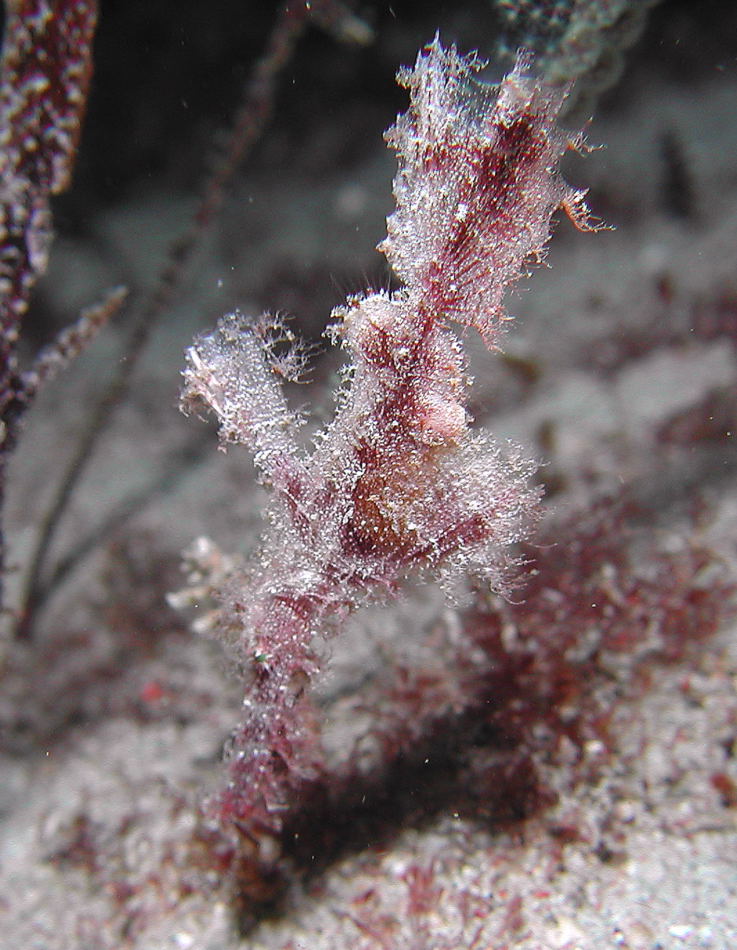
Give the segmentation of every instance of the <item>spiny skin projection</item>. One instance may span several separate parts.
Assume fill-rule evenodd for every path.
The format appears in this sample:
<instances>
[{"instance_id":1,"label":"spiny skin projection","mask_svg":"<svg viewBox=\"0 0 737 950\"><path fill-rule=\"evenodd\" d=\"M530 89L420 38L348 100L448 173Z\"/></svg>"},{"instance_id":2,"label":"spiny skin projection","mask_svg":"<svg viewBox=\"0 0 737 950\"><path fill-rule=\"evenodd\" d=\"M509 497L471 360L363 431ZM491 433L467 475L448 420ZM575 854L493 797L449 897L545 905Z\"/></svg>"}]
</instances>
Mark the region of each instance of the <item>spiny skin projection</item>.
<instances>
[{"instance_id":1,"label":"spiny skin projection","mask_svg":"<svg viewBox=\"0 0 737 950\"><path fill-rule=\"evenodd\" d=\"M239 662L250 671L243 723L232 736L229 785L211 808L222 824L237 831L256 862L272 854L286 817L323 768L315 713L306 687L319 668L311 643L331 631L358 605L393 594L409 573L447 578L471 572L497 590L505 588L511 545L526 535L535 519L539 493L527 484L534 467L513 448L498 449L487 434L472 430L466 406L469 388L461 339L450 324L476 328L490 349L496 345L505 316L500 303L506 286L520 276L528 260L541 258L554 211L562 206L580 227L588 227L583 195L564 183L557 166L570 140L554 123L565 94L534 81L524 55L497 90L473 79L482 62L442 48L437 39L419 54L414 69L401 71L398 81L410 91L410 108L386 134L400 161L394 189L397 205L381 247L404 286L395 292L356 297L334 312L328 335L347 350L348 362L333 421L320 434L311 453L301 451L293 434L298 421L289 410L276 375L289 375L289 357L278 356L291 335L278 320L249 321L237 312L222 319L214 331L199 338L187 353L183 409L207 407L218 416L222 442L248 445L273 498L267 515L269 526L254 565L219 584L218 633L233 645Z\"/></svg>"}]
</instances>

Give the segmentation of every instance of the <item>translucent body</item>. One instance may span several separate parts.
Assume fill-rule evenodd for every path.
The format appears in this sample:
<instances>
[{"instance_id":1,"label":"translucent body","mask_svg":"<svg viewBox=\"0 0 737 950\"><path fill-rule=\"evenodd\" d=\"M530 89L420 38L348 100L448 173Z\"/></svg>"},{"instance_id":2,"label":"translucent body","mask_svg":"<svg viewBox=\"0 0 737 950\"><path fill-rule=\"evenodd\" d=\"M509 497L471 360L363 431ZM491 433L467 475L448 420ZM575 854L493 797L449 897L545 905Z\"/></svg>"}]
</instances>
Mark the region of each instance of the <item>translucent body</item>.
<instances>
[{"instance_id":1,"label":"translucent body","mask_svg":"<svg viewBox=\"0 0 737 950\"><path fill-rule=\"evenodd\" d=\"M334 312L330 335L349 351L350 365L333 420L319 436L312 453L300 453L290 431L295 424L273 370L273 337L285 338L279 321L250 323L234 313L188 350L184 408L204 403L219 416L222 441L247 444L274 495L260 556L247 577L234 574L222 591L221 626L252 670L245 722L234 735L231 785L218 804L221 818L247 824L254 837L278 835L284 813L320 765L315 723L305 688L317 667L309 646L314 637L336 627L347 611L395 591L409 573L447 577L470 572L503 589L511 544L525 536L534 519L539 493L527 484L533 467L514 450L501 451L487 434L472 431L466 409L468 390L462 342L452 324L476 328L489 348L496 345L504 316L501 303L506 286L521 275L527 262L541 257L554 211L562 205L580 226L586 224L582 194L571 189L558 174L558 163L569 141L554 123L564 95L531 79L525 56L497 90L472 79L480 61L443 49L437 40L419 54L415 67L398 78L410 91L410 107L386 135L400 160L394 187L397 209L388 221L388 236L380 246L403 284L399 291L356 297Z\"/></svg>"}]
</instances>

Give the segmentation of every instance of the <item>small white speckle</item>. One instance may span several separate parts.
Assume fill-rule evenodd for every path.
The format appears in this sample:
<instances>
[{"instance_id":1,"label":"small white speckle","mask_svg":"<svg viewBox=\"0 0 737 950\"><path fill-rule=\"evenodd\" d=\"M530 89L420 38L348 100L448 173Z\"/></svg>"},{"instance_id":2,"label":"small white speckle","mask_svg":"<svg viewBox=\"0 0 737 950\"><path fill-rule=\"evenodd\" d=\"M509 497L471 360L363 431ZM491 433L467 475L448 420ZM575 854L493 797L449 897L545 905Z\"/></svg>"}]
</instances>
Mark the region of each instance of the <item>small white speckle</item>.
<instances>
[{"instance_id":1,"label":"small white speckle","mask_svg":"<svg viewBox=\"0 0 737 950\"><path fill-rule=\"evenodd\" d=\"M693 934L693 929L691 926L683 924L675 924L669 926L668 929L669 934L676 939L685 940Z\"/></svg>"}]
</instances>

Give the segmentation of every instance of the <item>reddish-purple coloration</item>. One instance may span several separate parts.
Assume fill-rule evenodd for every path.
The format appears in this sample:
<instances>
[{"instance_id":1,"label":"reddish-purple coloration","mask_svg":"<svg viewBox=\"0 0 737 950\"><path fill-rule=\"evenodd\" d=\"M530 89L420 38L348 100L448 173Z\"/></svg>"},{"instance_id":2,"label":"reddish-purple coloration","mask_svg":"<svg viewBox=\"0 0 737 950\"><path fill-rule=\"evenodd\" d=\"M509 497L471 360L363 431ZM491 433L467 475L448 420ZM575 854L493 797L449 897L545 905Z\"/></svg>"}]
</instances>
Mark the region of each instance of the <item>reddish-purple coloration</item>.
<instances>
[{"instance_id":1,"label":"reddish-purple coloration","mask_svg":"<svg viewBox=\"0 0 737 950\"><path fill-rule=\"evenodd\" d=\"M12 399L11 377L15 366L15 350L20 320L27 307L29 291L37 276L45 270L51 233L49 198L67 188L78 141L92 69L92 40L97 18L97 4L91 0L66 0L52 4L45 0L18 0L7 4L0 93L0 169L3 184L0 196L0 411L4 419L7 401Z\"/></svg>"},{"instance_id":2,"label":"reddish-purple coloration","mask_svg":"<svg viewBox=\"0 0 737 950\"><path fill-rule=\"evenodd\" d=\"M450 323L476 328L489 348L496 346L504 317L501 302L506 287L543 254L553 213L562 206L582 228L588 226L583 198L562 180L557 166L570 141L554 124L564 94L534 80L524 56L497 90L472 79L481 63L441 47L437 40L420 54L413 70L400 73L400 82L410 90L410 107L386 136L400 158L394 189L397 205L381 248L404 285L396 292L357 297L335 312L330 335L348 351L350 361L333 422L319 435L311 455L301 452L293 433L296 423L273 372L273 335L234 313L188 350L183 405L186 410L205 405L219 417L222 441L246 444L274 496L257 568L236 572L222 586L218 629L250 672L244 721L232 738L230 784L213 808L223 825L238 831L256 860L267 860L291 810L323 771L316 720L306 687L317 671L312 639L326 634L359 605L391 595L408 575L432 575L447 581L469 573L496 591L507 584L511 545L525 536L535 516L539 492L527 483L533 468L513 447L498 448L485 433L472 431L466 407L469 387L462 342ZM289 334L276 323L277 339Z\"/></svg>"},{"instance_id":3,"label":"reddish-purple coloration","mask_svg":"<svg viewBox=\"0 0 737 950\"><path fill-rule=\"evenodd\" d=\"M37 373L19 374L17 352L20 327L34 282L45 272L52 233L50 199L67 187L74 162L92 71L92 41L97 20L97 0L16 0L6 3L0 82L0 510L4 499L5 458L15 445L20 418L41 380ZM62 343L70 348L85 341L107 313L104 305L98 312L99 319L84 321ZM0 527L0 571L5 557Z\"/></svg>"}]
</instances>

